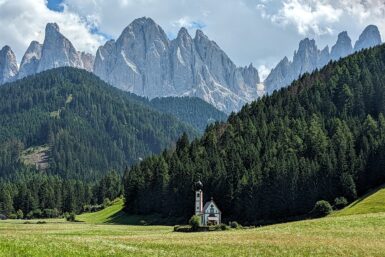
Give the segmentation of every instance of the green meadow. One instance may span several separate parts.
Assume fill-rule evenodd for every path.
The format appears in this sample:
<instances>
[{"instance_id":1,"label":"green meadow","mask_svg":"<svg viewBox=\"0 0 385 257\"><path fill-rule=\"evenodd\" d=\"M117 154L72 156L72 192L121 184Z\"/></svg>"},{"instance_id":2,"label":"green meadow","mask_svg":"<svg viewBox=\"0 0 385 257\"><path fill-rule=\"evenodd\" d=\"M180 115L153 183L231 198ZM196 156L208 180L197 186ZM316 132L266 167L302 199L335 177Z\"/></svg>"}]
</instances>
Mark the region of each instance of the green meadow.
<instances>
[{"instance_id":1,"label":"green meadow","mask_svg":"<svg viewBox=\"0 0 385 257\"><path fill-rule=\"evenodd\" d=\"M126 224L139 224L141 217L128 217L121 211L123 200L116 200L113 205L99 212L84 214L77 217L78 222L69 222L59 219L44 220L47 224L36 224L38 220L33 220L28 224L21 220L12 220L0 221L0 256L173 256L324 256L385 256L385 212L381 212L385 202L385 191L381 188L364 198L359 200L346 208L325 218L287 223L249 229L239 229L217 232L193 233L181 233L173 232L173 227L167 226L152 226L130 225Z\"/></svg>"}]
</instances>

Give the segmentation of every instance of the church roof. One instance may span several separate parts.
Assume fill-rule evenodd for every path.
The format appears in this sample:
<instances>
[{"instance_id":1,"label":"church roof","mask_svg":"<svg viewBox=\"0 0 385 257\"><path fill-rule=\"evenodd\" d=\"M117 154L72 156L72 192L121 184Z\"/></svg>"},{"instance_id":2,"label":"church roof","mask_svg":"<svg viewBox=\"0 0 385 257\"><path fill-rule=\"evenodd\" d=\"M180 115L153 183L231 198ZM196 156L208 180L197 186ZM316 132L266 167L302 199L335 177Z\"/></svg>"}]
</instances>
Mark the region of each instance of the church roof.
<instances>
[{"instance_id":1,"label":"church roof","mask_svg":"<svg viewBox=\"0 0 385 257\"><path fill-rule=\"evenodd\" d=\"M209 207L211 204L215 204L214 205L218 210L220 214L221 212L221 211L213 200L212 198L211 201L206 202L206 203L203 208L203 212L207 212L206 211Z\"/></svg>"}]
</instances>

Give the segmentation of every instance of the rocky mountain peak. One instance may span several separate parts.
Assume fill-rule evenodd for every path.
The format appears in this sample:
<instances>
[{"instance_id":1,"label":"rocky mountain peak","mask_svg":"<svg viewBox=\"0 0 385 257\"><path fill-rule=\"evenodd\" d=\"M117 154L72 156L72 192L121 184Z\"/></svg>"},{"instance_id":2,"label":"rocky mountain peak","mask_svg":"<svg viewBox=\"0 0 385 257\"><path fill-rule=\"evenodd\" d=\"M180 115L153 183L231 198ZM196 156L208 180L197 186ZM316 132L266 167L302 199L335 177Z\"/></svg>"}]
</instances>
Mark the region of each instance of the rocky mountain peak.
<instances>
[{"instance_id":1,"label":"rocky mountain peak","mask_svg":"<svg viewBox=\"0 0 385 257\"><path fill-rule=\"evenodd\" d=\"M338 38L336 44L332 47L331 52L331 59L333 60L337 60L348 55L352 53L353 51L351 40L347 32L346 31L342 31L344 32L339 33Z\"/></svg>"},{"instance_id":2,"label":"rocky mountain peak","mask_svg":"<svg viewBox=\"0 0 385 257\"><path fill-rule=\"evenodd\" d=\"M35 41L32 41L22 59L18 76L19 80L20 79L25 77L36 73L41 57L42 46L39 42Z\"/></svg>"},{"instance_id":3,"label":"rocky mountain peak","mask_svg":"<svg viewBox=\"0 0 385 257\"><path fill-rule=\"evenodd\" d=\"M356 42L354 48L355 51L359 51L363 49L372 47L378 45L382 43L381 36L378 27L374 25L368 25L364 30L359 37L359 38Z\"/></svg>"},{"instance_id":4,"label":"rocky mountain peak","mask_svg":"<svg viewBox=\"0 0 385 257\"><path fill-rule=\"evenodd\" d=\"M14 53L11 48L7 45L0 50L0 84L1 84L12 81L16 76L18 72L18 67L15 54Z\"/></svg>"},{"instance_id":5,"label":"rocky mountain peak","mask_svg":"<svg viewBox=\"0 0 385 257\"><path fill-rule=\"evenodd\" d=\"M37 68L37 73L45 70L59 67L68 66L80 68L83 68L83 64L80 57L78 53L70 41L60 33L59 26L55 23L47 23L45 31L45 37L42 49L41 58L39 64Z\"/></svg>"}]
</instances>

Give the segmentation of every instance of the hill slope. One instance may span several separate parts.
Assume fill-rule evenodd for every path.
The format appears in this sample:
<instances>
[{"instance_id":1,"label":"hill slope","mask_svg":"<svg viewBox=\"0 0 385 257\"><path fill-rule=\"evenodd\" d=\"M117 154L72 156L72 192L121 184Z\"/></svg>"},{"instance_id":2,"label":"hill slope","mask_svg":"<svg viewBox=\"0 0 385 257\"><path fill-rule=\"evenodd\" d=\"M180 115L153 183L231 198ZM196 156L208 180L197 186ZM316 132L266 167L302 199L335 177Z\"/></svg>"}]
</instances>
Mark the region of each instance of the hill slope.
<instances>
[{"instance_id":1,"label":"hill slope","mask_svg":"<svg viewBox=\"0 0 385 257\"><path fill-rule=\"evenodd\" d=\"M108 85L90 73L72 68L60 68L41 73L35 76L28 77L13 83L4 85L0 89L0 142L1 146L0 157L0 177L8 174L18 167L20 158L24 149L24 159L33 160L38 154L32 149L47 149L39 156L45 156L48 162L43 165L51 173L59 174L66 177L76 177L89 179L104 173L111 169L122 170L126 165L130 165L151 154L160 152L166 147L170 147L183 132L187 132L191 136L197 135L193 128L184 124L168 114L161 113L143 103L143 99L131 94L123 92Z\"/></svg>"},{"instance_id":2,"label":"hill slope","mask_svg":"<svg viewBox=\"0 0 385 257\"><path fill-rule=\"evenodd\" d=\"M332 216L343 216L350 215L363 214L376 213L385 212L385 186L376 189L361 197L343 209L332 214Z\"/></svg>"},{"instance_id":3,"label":"hill slope","mask_svg":"<svg viewBox=\"0 0 385 257\"><path fill-rule=\"evenodd\" d=\"M188 218L193 212L194 195L191 190L194 182L200 179L203 182L206 200L213 196L225 219L256 223L281 220L291 216L304 215L311 211L316 201L324 199L333 202L336 197L345 197L351 202L368 190L385 182L385 174L383 170L385 163L385 44L353 55L339 61L331 63L321 70L310 75L306 74L287 88L247 105L237 114L230 115L227 123L214 125L209 128L201 139L191 142L185 137L180 138L176 145L176 150L154 157L149 158L132 169L125 177L126 208L127 212L143 214L158 212L164 215Z\"/></svg>"}]
</instances>

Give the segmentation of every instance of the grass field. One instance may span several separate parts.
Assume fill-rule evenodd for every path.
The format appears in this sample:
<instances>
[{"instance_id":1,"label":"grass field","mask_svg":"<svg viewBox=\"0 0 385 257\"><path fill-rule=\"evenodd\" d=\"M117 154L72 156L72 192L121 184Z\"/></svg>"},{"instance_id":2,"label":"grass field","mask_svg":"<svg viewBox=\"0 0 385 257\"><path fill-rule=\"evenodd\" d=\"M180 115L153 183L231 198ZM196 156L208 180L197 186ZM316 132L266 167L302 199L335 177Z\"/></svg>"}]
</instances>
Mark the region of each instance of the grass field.
<instances>
[{"instance_id":1,"label":"grass field","mask_svg":"<svg viewBox=\"0 0 385 257\"><path fill-rule=\"evenodd\" d=\"M189 256L326 256L385 256L385 212L362 214L334 216L313 220L309 220L269 226L252 229L199 233L180 233L172 232L173 228L168 226L153 226L119 225L113 223L121 223L128 224L137 222L139 217L126 217L121 211L122 201L118 200L111 206L97 213L79 215L77 219L84 222L69 223L59 219L53 220L46 220L47 224L22 224L25 222L14 220L0 221L0 256ZM380 205L378 197L385 196L381 190L360 201L361 205L369 201ZM365 204L366 208L372 208L370 204ZM376 196L377 200L372 201L372 196ZM381 196L376 195L381 192Z\"/></svg>"},{"instance_id":2,"label":"grass field","mask_svg":"<svg viewBox=\"0 0 385 257\"><path fill-rule=\"evenodd\" d=\"M342 210L337 212L333 213L333 216L337 216L354 215L359 214L378 213L385 212L385 186L376 189L359 199L354 202Z\"/></svg>"}]
</instances>

